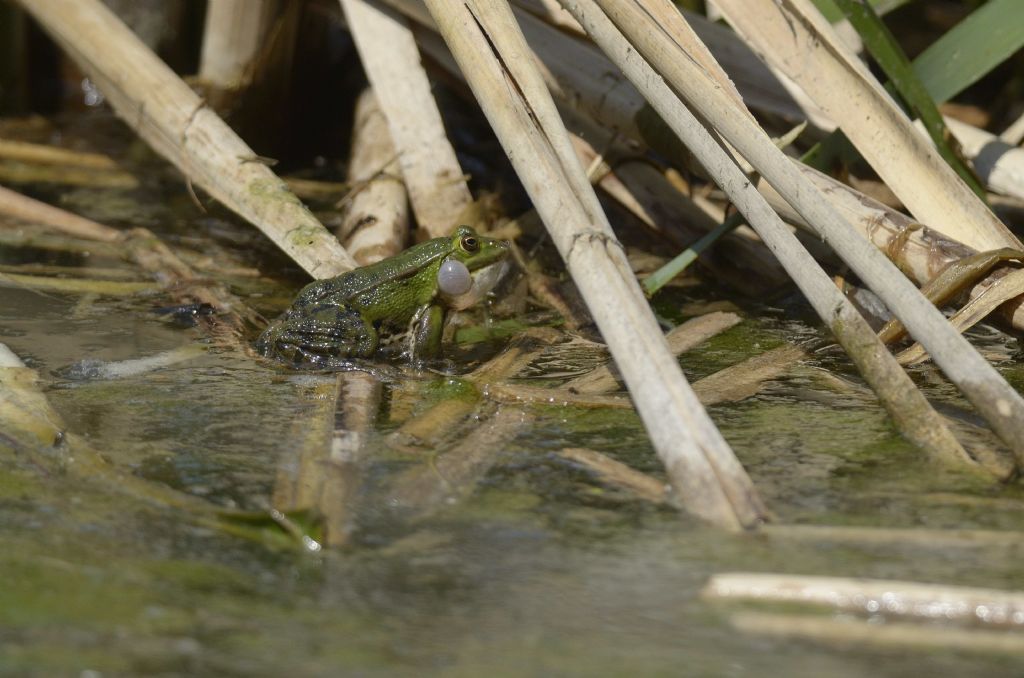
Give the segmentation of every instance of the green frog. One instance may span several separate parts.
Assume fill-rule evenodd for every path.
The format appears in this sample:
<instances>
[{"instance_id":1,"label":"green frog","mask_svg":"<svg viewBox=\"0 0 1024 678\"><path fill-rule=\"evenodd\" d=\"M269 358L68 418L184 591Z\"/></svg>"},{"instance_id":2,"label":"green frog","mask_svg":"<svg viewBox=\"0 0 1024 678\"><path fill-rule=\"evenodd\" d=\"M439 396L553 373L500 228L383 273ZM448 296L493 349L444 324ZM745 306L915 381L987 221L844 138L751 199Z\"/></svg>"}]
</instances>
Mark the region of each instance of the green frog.
<instances>
[{"instance_id":1,"label":"green frog","mask_svg":"<svg viewBox=\"0 0 1024 678\"><path fill-rule=\"evenodd\" d=\"M509 242L478 235L471 227L461 226L451 236L436 238L416 245L393 257L346 273L334 278L313 282L302 289L291 307L265 330L256 344L261 354L301 367L330 369L344 365L348 359L373 357L379 345L379 330L383 328L395 331L411 328L412 357L415 361L439 356L445 315L448 310L466 308L485 296L497 281L496 264L503 263L509 252Z\"/></svg>"}]
</instances>

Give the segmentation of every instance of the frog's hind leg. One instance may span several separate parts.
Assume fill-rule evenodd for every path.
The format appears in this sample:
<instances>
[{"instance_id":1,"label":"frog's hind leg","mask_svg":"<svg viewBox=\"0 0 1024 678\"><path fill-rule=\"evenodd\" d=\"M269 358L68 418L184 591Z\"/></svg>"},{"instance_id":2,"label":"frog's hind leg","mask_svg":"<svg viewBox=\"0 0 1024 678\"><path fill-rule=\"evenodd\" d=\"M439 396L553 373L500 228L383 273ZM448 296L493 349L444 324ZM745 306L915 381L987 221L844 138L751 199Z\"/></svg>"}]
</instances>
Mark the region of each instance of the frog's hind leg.
<instances>
[{"instance_id":1,"label":"frog's hind leg","mask_svg":"<svg viewBox=\"0 0 1024 678\"><path fill-rule=\"evenodd\" d=\"M349 358L373 356L378 344L377 330L356 311L333 305L323 305L306 313L305 317L285 322L266 341L261 337L261 344L271 344L270 351L260 350L266 355L271 355L299 367L336 367Z\"/></svg>"}]
</instances>

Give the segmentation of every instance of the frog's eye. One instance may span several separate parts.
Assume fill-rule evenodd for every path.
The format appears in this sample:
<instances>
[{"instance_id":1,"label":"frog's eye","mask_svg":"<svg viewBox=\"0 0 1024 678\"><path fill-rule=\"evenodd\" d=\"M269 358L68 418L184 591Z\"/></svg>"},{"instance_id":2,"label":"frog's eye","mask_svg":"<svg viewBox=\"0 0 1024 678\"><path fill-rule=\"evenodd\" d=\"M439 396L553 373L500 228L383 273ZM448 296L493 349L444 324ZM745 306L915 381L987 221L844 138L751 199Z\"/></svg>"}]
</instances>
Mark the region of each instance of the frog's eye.
<instances>
[{"instance_id":1,"label":"frog's eye","mask_svg":"<svg viewBox=\"0 0 1024 678\"><path fill-rule=\"evenodd\" d=\"M477 251L479 247L479 242L476 237L467 235L462 238L460 243L463 250L472 253Z\"/></svg>"}]
</instances>

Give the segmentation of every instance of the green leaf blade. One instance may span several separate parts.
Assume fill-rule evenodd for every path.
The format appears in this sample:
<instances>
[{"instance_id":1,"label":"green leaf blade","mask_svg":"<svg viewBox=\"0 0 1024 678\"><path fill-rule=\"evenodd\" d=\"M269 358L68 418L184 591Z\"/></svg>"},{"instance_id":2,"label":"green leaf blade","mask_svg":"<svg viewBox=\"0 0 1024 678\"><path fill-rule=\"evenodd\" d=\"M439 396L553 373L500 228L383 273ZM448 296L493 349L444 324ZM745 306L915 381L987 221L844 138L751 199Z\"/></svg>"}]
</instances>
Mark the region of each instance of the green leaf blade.
<instances>
[{"instance_id":1,"label":"green leaf blade","mask_svg":"<svg viewBox=\"0 0 1024 678\"><path fill-rule=\"evenodd\" d=\"M1024 46L1024 4L1019 0L991 0L960 22L918 56L913 63L914 70L931 97L938 103L948 101L996 67Z\"/></svg>"}]
</instances>

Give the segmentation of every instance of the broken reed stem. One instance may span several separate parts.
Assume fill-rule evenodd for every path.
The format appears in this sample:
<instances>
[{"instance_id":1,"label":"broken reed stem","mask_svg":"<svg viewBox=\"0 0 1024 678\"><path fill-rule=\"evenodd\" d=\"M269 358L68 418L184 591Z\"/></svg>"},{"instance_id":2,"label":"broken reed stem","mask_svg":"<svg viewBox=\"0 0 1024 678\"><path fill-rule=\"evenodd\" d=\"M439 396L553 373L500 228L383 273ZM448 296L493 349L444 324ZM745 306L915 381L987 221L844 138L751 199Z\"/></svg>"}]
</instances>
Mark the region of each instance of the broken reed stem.
<instances>
[{"instance_id":1,"label":"broken reed stem","mask_svg":"<svg viewBox=\"0 0 1024 678\"><path fill-rule=\"evenodd\" d=\"M885 253L908 277L919 285L924 285L934 278L952 262L977 253L976 250L950 238L871 198L815 169L794 161L802 173L825 197L833 207L876 247ZM810 233L817 233L784 198L767 182L761 179L757 186L768 202L783 218Z\"/></svg>"},{"instance_id":2,"label":"broken reed stem","mask_svg":"<svg viewBox=\"0 0 1024 678\"><path fill-rule=\"evenodd\" d=\"M253 152L190 88L161 61L99 0L79 0L69 3L58 0L19 0L20 4L31 14L97 85L119 116L159 153L169 160L186 176L219 201L257 227L314 278L330 277L355 267L355 262L334 238L266 166L257 161Z\"/></svg>"},{"instance_id":3,"label":"broken reed stem","mask_svg":"<svg viewBox=\"0 0 1024 678\"><path fill-rule=\"evenodd\" d=\"M732 200L776 256L818 313L846 350L904 435L927 454L948 463L977 468L951 432L864 320L753 186L724 150L635 50L592 0L566 0L563 4L587 30L595 41L637 87Z\"/></svg>"},{"instance_id":4,"label":"broken reed stem","mask_svg":"<svg viewBox=\"0 0 1024 678\"><path fill-rule=\"evenodd\" d=\"M6 139L0 139L0 158L20 162L78 167L101 171L119 171L120 167L108 156L103 154L72 150L43 144L38 144Z\"/></svg>"},{"instance_id":5,"label":"broken reed stem","mask_svg":"<svg viewBox=\"0 0 1024 678\"><path fill-rule=\"evenodd\" d=\"M964 155L972 160L974 167L984 182L992 191L1024 200L1024 149L1008 142L985 131L946 116L945 121L950 130L961 145ZM1024 119L1023 115L1018 122Z\"/></svg>"},{"instance_id":6,"label":"broken reed stem","mask_svg":"<svg viewBox=\"0 0 1024 678\"><path fill-rule=\"evenodd\" d=\"M347 202L342 223L337 232L338 237L360 265L368 265L397 254L404 248L409 232L409 214L406 189L403 183L395 149L384 117L372 89L366 88L359 96L356 102L352 139L352 148L348 171L348 183L354 187L352 196Z\"/></svg>"},{"instance_id":7,"label":"broken reed stem","mask_svg":"<svg viewBox=\"0 0 1024 678\"><path fill-rule=\"evenodd\" d=\"M11 162L0 162L0 182L22 185L51 184L63 186L83 187L101 189L117 189L128 190L138 188L139 182L134 175L118 170L97 170L80 166L15 161Z\"/></svg>"},{"instance_id":8,"label":"broken reed stem","mask_svg":"<svg viewBox=\"0 0 1024 678\"><path fill-rule=\"evenodd\" d=\"M435 448L442 446L442 440L458 427L459 422L481 406L482 397L491 395L491 388L514 376L543 353L543 348L564 336L551 328L532 328L517 335L504 351L464 376L465 380L475 385L478 391L476 396L448 398L405 420L392 438L394 445L423 444Z\"/></svg>"},{"instance_id":9,"label":"broken reed stem","mask_svg":"<svg viewBox=\"0 0 1024 678\"><path fill-rule=\"evenodd\" d=\"M694 382L692 387L700 402L706 406L743 400L759 392L765 382L780 376L805 355L804 351L797 346L787 345L736 364ZM538 387L502 382L487 384L487 393L491 397L502 402L569 405L582 408L634 409L631 401L626 397L590 391L580 392L566 387Z\"/></svg>"},{"instance_id":10,"label":"broken reed stem","mask_svg":"<svg viewBox=\"0 0 1024 678\"><path fill-rule=\"evenodd\" d=\"M252 75L253 65L265 43L278 0L208 0L200 59L199 76L204 83L223 90L232 90L244 87Z\"/></svg>"},{"instance_id":11,"label":"broken reed stem","mask_svg":"<svg viewBox=\"0 0 1024 678\"><path fill-rule=\"evenodd\" d=\"M124 171L108 156L102 154L79 151L50 145L0 139L0 170L0 181L18 184L50 183L101 188L115 188L130 189L137 188L139 183L136 177Z\"/></svg>"},{"instance_id":12,"label":"broken reed stem","mask_svg":"<svg viewBox=\"0 0 1024 678\"><path fill-rule=\"evenodd\" d=\"M752 527L764 519L766 511L748 476L689 388L630 270L620 244L616 240L574 152L551 99L506 2L468 2L454 5L440 0L426 0L428 8L541 216L612 352L680 501L689 512L726 528Z\"/></svg>"},{"instance_id":13,"label":"broken reed stem","mask_svg":"<svg viewBox=\"0 0 1024 678\"><path fill-rule=\"evenodd\" d=\"M623 2L597 1L634 46L686 101L743 155L816 230L820 235L903 322L915 339L921 342L938 365L989 423L1004 442L1013 450L1020 464L1024 465L1024 400L978 353L883 255L864 241L756 124L745 114L736 111L736 106L665 32L665 26L683 20L674 6L666 3L658 10L652 8L649 0ZM850 320L841 310L830 323L850 324ZM664 18L659 27L650 19L651 15ZM880 374L879 378L893 378L887 374Z\"/></svg>"},{"instance_id":14,"label":"broken reed stem","mask_svg":"<svg viewBox=\"0 0 1024 678\"><path fill-rule=\"evenodd\" d=\"M0 186L0 212L21 221L43 223L75 237L104 242L117 242L122 236L121 231L84 218Z\"/></svg>"},{"instance_id":15,"label":"broken reed stem","mask_svg":"<svg viewBox=\"0 0 1024 678\"><path fill-rule=\"evenodd\" d=\"M776 574L746 573L724 573L713 575L701 594L704 598L792 603L805 603L829 606L839 611L946 622L968 622L1024 629L1024 592L900 581Z\"/></svg>"},{"instance_id":16,"label":"broken reed stem","mask_svg":"<svg viewBox=\"0 0 1024 678\"><path fill-rule=\"evenodd\" d=\"M802 347L790 344L786 344L720 370L694 382L693 387L703 403L736 402L752 396L759 392L765 382L775 379L790 370L793 365L808 356Z\"/></svg>"},{"instance_id":17,"label":"broken reed stem","mask_svg":"<svg viewBox=\"0 0 1024 678\"><path fill-rule=\"evenodd\" d=\"M46 276L0 273L0 287L11 287L43 292L54 292L70 294L94 294L106 296L132 296L142 294L153 294L162 290L158 284L150 282L127 281L91 280L75 278L63 278Z\"/></svg>"},{"instance_id":18,"label":"broken reed stem","mask_svg":"<svg viewBox=\"0 0 1024 678\"><path fill-rule=\"evenodd\" d=\"M370 83L387 120L417 222L431 238L448 235L456 225L453 220L473 201L454 150L449 141L413 36L403 16L373 0L340 0L349 29L354 39Z\"/></svg>"},{"instance_id":19,"label":"broken reed stem","mask_svg":"<svg viewBox=\"0 0 1024 678\"><path fill-rule=\"evenodd\" d=\"M972 327L1010 300L1020 299L1024 292L1024 268L1001 269L1001 275L993 275L989 277L983 293L976 296L958 310L949 320L951 326L961 333ZM918 342L896 356L900 363L906 365L914 365L928 358L927 353L919 342Z\"/></svg>"}]
</instances>

